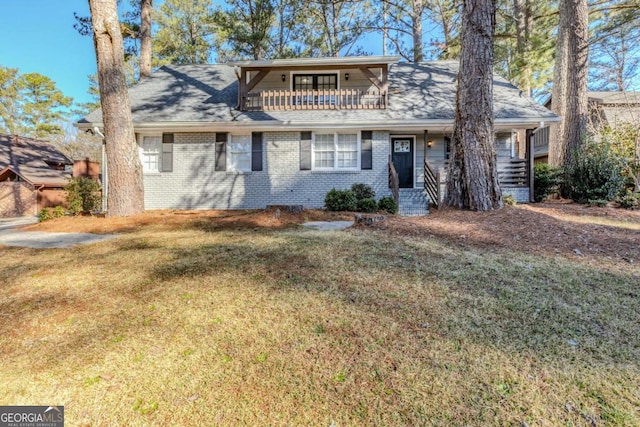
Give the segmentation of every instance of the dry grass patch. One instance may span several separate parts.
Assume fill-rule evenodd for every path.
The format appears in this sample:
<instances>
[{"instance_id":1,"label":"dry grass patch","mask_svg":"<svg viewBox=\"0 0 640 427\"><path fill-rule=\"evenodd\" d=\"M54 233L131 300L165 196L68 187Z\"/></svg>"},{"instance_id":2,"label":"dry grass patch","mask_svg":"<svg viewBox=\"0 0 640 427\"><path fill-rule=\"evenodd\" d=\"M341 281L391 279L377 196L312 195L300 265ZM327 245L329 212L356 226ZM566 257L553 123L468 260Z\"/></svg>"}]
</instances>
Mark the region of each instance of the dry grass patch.
<instances>
[{"instance_id":1,"label":"dry grass patch","mask_svg":"<svg viewBox=\"0 0 640 427\"><path fill-rule=\"evenodd\" d=\"M69 425L338 425L522 425L640 425L640 392L636 384L640 374L640 273L634 264L605 259L605 255L543 257L537 252L487 243L489 224L474 227L485 236L447 234L436 224L442 220L389 220L386 230L357 229L341 232L318 232L295 227L297 220L278 220L277 227L261 226L256 212L233 220L212 213L162 221L123 220L120 227L128 233L119 239L67 250L0 249L0 304L1 404L64 404ZM507 211L528 215L529 209ZM522 232L532 232L519 221Z\"/></svg>"}]
</instances>

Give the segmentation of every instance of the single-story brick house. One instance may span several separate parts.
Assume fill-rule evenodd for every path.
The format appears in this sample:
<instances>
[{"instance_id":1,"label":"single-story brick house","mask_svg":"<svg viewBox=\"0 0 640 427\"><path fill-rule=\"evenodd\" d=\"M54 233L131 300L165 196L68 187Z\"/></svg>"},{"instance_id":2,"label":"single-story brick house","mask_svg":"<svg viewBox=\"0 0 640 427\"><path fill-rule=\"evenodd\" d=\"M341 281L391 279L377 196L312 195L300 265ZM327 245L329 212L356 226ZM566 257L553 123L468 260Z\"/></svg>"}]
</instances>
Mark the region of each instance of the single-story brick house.
<instances>
[{"instance_id":1,"label":"single-story brick house","mask_svg":"<svg viewBox=\"0 0 640 427\"><path fill-rule=\"evenodd\" d=\"M322 207L326 193L332 188L347 188L356 183L370 184L379 196L398 196L402 212L409 214L425 213L429 201L438 202L453 124L458 62L399 63L399 56L289 59L262 61L239 61L225 64L165 66L130 89L132 116L139 143L144 172L145 208L150 209L246 209L295 204L313 208ZM559 118L502 78L496 77L494 83L494 110L497 152L503 191L521 201L530 201L532 152L529 135L544 122L556 122ZM81 130L102 126L101 111L95 111L76 124ZM390 175L397 176L397 185L390 185Z\"/></svg>"},{"instance_id":2,"label":"single-story brick house","mask_svg":"<svg viewBox=\"0 0 640 427\"><path fill-rule=\"evenodd\" d=\"M0 134L0 217L9 217L35 215L41 208L62 205L66 200L63 188L72 176L71 170L73 162L63 154L45 141L14 135Z\"/></svg>"}]
</instances>

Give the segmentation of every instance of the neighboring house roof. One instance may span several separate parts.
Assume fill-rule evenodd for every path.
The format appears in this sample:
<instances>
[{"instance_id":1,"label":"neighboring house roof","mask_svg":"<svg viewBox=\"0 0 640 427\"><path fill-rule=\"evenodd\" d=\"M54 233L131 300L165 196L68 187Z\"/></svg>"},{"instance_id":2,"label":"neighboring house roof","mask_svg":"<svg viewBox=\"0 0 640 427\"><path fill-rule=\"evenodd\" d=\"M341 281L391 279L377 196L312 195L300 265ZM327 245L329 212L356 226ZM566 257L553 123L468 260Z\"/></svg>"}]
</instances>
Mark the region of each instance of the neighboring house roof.
<instances>
[{"instance_id":1,"label":"neighboring house roof","mask_svg":"<svg viewBox=\"0 0 640 427\"><path fill-rule=\"evenodd\" d=\"M302 110L238 111L238 81L232 65L196 65L164 66L129 90L133 121L137 129L165 127L190 129L199 125L211 128L278 128L285 129L345 126L351 125L366 128L436 127L451 128L454 117L458 66L458 62L448 61L392 64L389 69L389 97L388 108L373 110ZM560 121L558 117L504 79L496 76L494 80L494 109L495 125L504 127L523 125L537 127L541 121L552 122ZM77 123L79 127L88 127L102 124L101 111L96 110Z\"/></svg>"},{"instance_id":2,"label":"neighboring house roof","mask_svg":"<svg viewBox=\"0 0 640 427\"><path fill-rule=\"evenodd\" d=\"M34 185L42 185L54 187L65 186L72 175L68 172L54 169L49 165L71 165L72 161L45 141L12 135L0 134L0 177L10 171L20 176L25 180Z\"/></svg>"},{"instance_id":3,"label":"neighboring house roof","mask_svg":"<svg viewBox=\"0 0 640 427\"><path fill-rule=\"evenodd\" d=\"M597 125L606 125L613 126L620 123L630 123L640 125L640 92L588 92L588 98L590 103L598 113L593 115L592 120L598 118L601 123L593 123Z\"/></svg>"}]
</instances>

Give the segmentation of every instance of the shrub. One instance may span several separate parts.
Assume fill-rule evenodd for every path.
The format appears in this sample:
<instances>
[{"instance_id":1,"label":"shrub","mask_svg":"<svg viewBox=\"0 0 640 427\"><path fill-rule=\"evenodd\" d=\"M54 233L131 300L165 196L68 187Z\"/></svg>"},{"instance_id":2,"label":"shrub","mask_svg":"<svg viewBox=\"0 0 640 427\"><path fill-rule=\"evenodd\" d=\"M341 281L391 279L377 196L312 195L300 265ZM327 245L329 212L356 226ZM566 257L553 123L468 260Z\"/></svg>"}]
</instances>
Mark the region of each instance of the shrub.
<instances>
[{"instance_id":1,"label":"shrub","mask_svg":"<svg viewBox=\"0 0 640 427\"><path fill-rule=\"evenodd\" d=\"M606 141L598 142L586 142L584 148L575 152L573 156L573 161L566 173L566 179L565 186L569 197L575 201L582 203L592 200L605 201L610 201L616 198L625 185L624 171L626 166L626 160L614 152Z\"/></svg>"},{"instance_id":2,"label":"shrub","mask_svg":"<svg viewBox=\"0 0 640 427\"><path fill-rule=\"evenodd\" d=\"M39 222L43 222L52 219L58 218L63 216L66 214L65 209L61 206L57 206L53 208L42 208L38 214L38 218Z\"/></svg>"},{"instance_id":3,"label":"shrub","mask_svg":"<svg viewBox=\"0 0 640 427\"><path fill-rule=\"evenodd\" d=\"M68 209L71 214L76 215L82 213L86 213L100 209L101 197L99 193L101 189L97 181L84 177L72 178L65 187Z\"/></svg>"},{"instance_id":4,"label":"shrub","mask_svg":"<svg viewBox=\"0 0 640 427\"><path fill-rule=\"evenodd\" d=\"M378 208L380 211L384 211L390 213L388 214L393 214L397 213L398 209L398 205L392 197L384 197L379 200L378 204Z\"/></svg>"},{"instance_id":5,"label":"shrub","mask_svg":"<svg viewBox=\"0 0 640 427\"><path fill-rule=\"evenodd\" d=\"M507 205L513 206L517 204L517 202L515 198L511 195L505 195L503 198L504 204Z\"/></svg>"},{"instance_id":6,"label":"shrub","mask_svg":"<svg viewBox=\"0 0 640 427\"><path fill-rule=\"evenodd\" d=\"M544 200L549 196L557 193L560 182L561 170L546 163L534 164L534 199L536 202L540 202Z\"/></svg>"},{"instance_id":7,"label":"shrub","mask_svg":"<svg viewBox=\"0 0 640 427\"><path fill-rule=\"evenodd\" d=\"M624 191L616 200L621 208L628 209L640 209L640 193L636 193L629 190Z\"/></svg>"},{"instance_id":8,"label":"shrub","mask_svg":"<svg viewBox=\"0 0 640 427\"><path fill-rule=\"evenodd\" d=\"M370 185L359 183L352 185L351 190L354 194L357 200L370 199L375 198L375 192Z\"/></svg>"},{"instance_id":9,"label":"shrub","mask_svg":"<svg viewBox=\"0 0 640 427\"><path fill-rule=\"evenodd\" d=\"M325 198L325 206L328 210L333 211L355 211L357 207L357 200L355 194L350 190L337 190L334 188L328 192Z\"/></svg>"},{"instance_id":10,"label":"shrub","mask_svg":"<svg viewBox=\"0 0 640 427\"><path fill-rule=\"evenodd\" d=\"M587 201L587 204L591 206L603 207L607 206L607 205L609 201L608 200L600 199L591 199Z\"/></svg>"},{"instance_id":11,"label":"shrub","mask_svg":"<svg viewBox=\"0 0 640 427\"><path fill-rule=\"evenodd\" d=\"M372 213L376 211L378 208L378 204L374 198L365 198L357 201L357 210L360 212L368 213Z\"/></svg>"}]
</instances>

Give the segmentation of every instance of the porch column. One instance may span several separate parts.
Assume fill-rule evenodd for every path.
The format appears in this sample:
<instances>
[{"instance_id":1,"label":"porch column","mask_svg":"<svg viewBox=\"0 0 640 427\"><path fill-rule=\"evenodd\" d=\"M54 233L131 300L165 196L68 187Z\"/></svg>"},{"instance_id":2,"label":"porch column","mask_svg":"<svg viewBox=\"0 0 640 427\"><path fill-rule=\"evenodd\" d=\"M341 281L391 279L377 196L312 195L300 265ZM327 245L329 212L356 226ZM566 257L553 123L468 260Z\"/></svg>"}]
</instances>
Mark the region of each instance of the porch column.
<instances>
[{"instance_id":1,"label":"porch column","mask_svg":"<svg viewBox=\"0 0 640 427\"><path fill-rule=\"evenodd\" d=\"M529 201L534 202L534 162L534 146L535 130L527 129L526 132L526 155L528 175L527 178L527 182L529 189Z\"/></svg>"}]
</instances>

